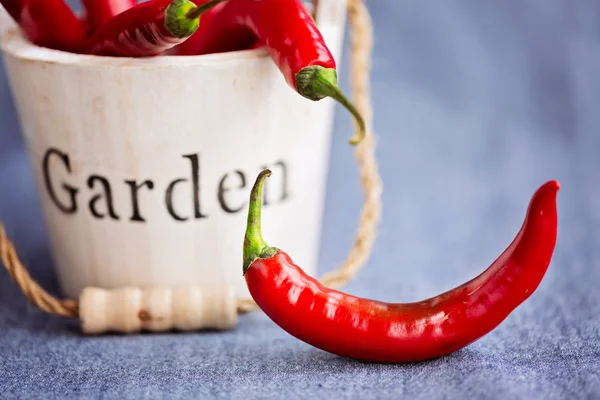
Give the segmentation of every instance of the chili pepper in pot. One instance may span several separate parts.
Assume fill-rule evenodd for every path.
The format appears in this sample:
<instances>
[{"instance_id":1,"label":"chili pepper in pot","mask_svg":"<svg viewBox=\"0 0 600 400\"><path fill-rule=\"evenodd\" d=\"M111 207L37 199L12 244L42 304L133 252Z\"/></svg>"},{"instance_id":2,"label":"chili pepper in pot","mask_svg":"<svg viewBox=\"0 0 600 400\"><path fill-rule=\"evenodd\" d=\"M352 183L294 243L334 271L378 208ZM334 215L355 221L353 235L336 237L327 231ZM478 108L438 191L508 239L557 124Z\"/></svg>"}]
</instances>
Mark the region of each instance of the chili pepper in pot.
<instances>
[{"instance_id":1,"label":"chili pepper in pot","mask_svg":"<svg viewBox=\"0 0 600 400\"><path fill-rule=\"evenodd\" d=\"M87 52L96 55L130 57L145 57L158 55L189 38L197 29L202 15L218 4L228 0L211 0L199 6L188 0L149 0L125 11L102 24L88 41Z\"/></svg>"},{"instance_id":2,"label":"chili pepper in pot","mask_svg":"<svg viewBox=\"0 0 600 400\"><path fill-rule=\"evenodd\" d=\"M287 83L301 95L313 101L318 101L326 97L331 97L340 103L354 116L359 132L349 140L353 144L359 143L365 135L365 127L363 119L359 112L338 87L337 78L336 63L310 13L301 0L228 0L230 1L216 8L207 14L207 24L201 27L185 42L173 49L176 55L198 55L223 52L248 48L257 39L262 43L285 78Z\"/></svg>"},{"instance_id":3,"label":"chili pepper in pot","mask_svg":"<svg viewBox=\"0 0 600 400\"><path fill-rule=\"evenodd\" d=\"M78 53L83 50L87 36L84 24L75 14L71 8L62 0L0 0L2 5L19 26L24 36L32 43L39 46L69 52Z\"/></svg>"},{"instance_id":4,"label":"chili pepper in pot","mask_svg":"<svg viewBox=\"0 0 600 400\"><path fill-rule=\"evenodd\" d=\"M414 303L388 303L357 297L324 287L321 283L304 273L284 251L268 246L262 238L260 225L262 188L264 180L271 172L266 170L259 174L251 193L248 215L248 223L244 241L243 273L251 295L261 309L278 325L294 337L323 350L342 356L372 362L404 362L421 361L447 355L468 345L493 330L536 290L549 266L555 246L557 234L557 217L556 200L559 184L555 181L548 181L536 191L530 202L523 225L512 243L483 273L466 283L437 296Z\"/></svg>"},{"instance_id":5,"label":"chili pepper in pot","mask_svg":"<svg viewBox=\"0 0 600 400\"><path fill-rule=\"evenodd\" d=\"M136 0L82 0L82 4L85 10L85 17L89 31L92 33L96 30L98 26L115 16L137 5Z\"/></svg>"}]
</instances>

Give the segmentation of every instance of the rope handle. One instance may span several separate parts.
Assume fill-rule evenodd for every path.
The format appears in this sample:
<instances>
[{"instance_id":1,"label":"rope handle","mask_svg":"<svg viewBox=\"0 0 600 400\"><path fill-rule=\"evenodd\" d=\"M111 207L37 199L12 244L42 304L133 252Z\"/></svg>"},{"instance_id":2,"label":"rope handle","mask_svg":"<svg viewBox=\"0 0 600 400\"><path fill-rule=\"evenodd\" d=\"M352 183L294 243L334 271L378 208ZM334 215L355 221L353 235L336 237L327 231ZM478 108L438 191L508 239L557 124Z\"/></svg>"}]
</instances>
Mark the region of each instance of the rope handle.
<instances>
[{"instance_id":1,"label":"rope handle","mask_svg":"<svg viewBox=\"0 0 600 400\"><path fill-rule=\"evenodd\" d=\"M19 259L15 247L8 238L0 221L0 259L9 274L30 302L45 312L69 318L79 318L83 333L94 334L110 331L127 333L145 330L151 331L213 329L229 329L237 324L237 313L247 313L259 308L252 299L236 299L232 287L219 287L145 288L128 287L111 290L96 288L87 288L82 291L78 301L70 299L57 299L44 290L30 275ZM355 148L355 156L359 166L359 175L364 197L353 245L342 265L337 269L323 276L320 281L327 287L339 288L353 279L358 270L364 266L371 253L381 212L381 196L382 186L375 157L369 77L373 35L371 18L363 0L348 0L347 6L348 18L351 31L351 63L350 68L352 96L356 106L363 116L366 124L366 138Z\"/></svg>"}]
</instances>

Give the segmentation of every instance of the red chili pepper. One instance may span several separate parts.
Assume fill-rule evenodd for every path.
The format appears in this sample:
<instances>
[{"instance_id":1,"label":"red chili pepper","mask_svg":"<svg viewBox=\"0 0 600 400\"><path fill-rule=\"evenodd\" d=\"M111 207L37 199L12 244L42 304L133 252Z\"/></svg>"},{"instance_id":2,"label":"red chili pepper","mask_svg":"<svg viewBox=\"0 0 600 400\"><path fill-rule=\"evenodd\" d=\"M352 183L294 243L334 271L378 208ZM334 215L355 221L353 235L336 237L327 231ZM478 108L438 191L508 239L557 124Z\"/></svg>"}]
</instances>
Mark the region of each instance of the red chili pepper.
<instances>
[{"instance_id":1,"label":"red chili pepper","mask_svg":"<svg viewBox=\"0 0 600 400\"><path fill-rule=\"evenodd\" d=\"M364 136L365 126L362 116L350 101L344 96L337 83L336 63L312 17L301 0L232 0L207 14L207 24L196 31L189 40L174 49L178 55L198 55L223 52L248 48L256 38L267 48L272 58L290 86L303 96L315 102L329 96L338 101L353 114L359 129L358 134L349 139L352 144L360 142Z\"/></svg>"},{"instance_id":2,"label":"red chili pepper","mask_svg":"<svg viewBox=\"0 0 600 400\"><path fill-rule=\"evenodd\" d=\"M557 218L556 199L560 183L550 180L539 188L532 198L523 224L515 239L495 262L479 276L452 290L419 302L399 304L360 298L327 288L297 267L286 253L265 243L261 235L260 224L262 184L271 171L265 170L258 177L251 193L244 247L243 270L248 289L259 307L277 324L291 335L318 348L340 356L373 362L404 362L421 361L446 355L466 346L493 330L536 290L549 266L555 246L557 234Z\"/></svg>"},{"instance_id":3,"label":"red chili pepper","mask_svg":"<svg viewBox=\"0 0 600 400\"><path fill-rule=\"evenodd\" d=\"M93 33L100 25L115 16L137 5L136 0L82 0L82 4L86 12L85 17L89 31Z\"/></svg>"},{"instance_id":4,"label":"red chili pepper","mask_svg":"<svg viewBox=\"0 0 600 400\"><path fill-rule=\"evenodd\" d=\"M84 49L86 38L86 31L83 23L63 0L0 0L3 6L19 26L25 37L32 43L39 46L64 51L79 53Z\"/></svg>"},{"instance_id":5,"label":"red chili pepper","mask_svg":"<svg viewBox=\"0 0 600 400\"><path fill-rule=\"evenodd\" d=\"M188 0L150 0L127 10L107 21L99 27L89 40L87 48L89 54L109 56L134 57L142 57L155 56L186 40L198 28L201 15L216 5L227 0L211 0L199 6Z\"/></svg>"}]
</instances>

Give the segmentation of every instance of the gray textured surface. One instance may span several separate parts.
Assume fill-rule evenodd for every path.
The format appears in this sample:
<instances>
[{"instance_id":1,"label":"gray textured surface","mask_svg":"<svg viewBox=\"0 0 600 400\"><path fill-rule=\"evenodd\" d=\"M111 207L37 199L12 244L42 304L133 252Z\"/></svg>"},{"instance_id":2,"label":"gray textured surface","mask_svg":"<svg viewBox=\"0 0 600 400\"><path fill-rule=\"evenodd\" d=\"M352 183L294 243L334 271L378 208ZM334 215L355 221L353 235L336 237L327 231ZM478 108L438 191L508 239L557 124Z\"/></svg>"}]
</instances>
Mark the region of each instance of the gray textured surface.
<instances>
[{"instance_id":1,"label":"gray textured surface","mask_svg":"<svg viewBox=\"0 0 600 400\"><path fill-rule=\"evenodd\" d=\"M559 208L560 220L558 244L550 270L536 293L491 334L453 355L430 362L406 365L370 365L337 358L293 339L259 313L244 316L236 330L224 333L81 338L75 326L42 314L29 305L4 273L0 273L0 397L50 398L96 397L265 398L330 398L334 395L351 398L445 398L600 399L600 190L600 112L600 4L592 0L422 1L369 1L377 27L373 79L379 159L385 184L384 219L374 254L368 266L346 290L354 294L392 301L409 301L433 295L469 279L490 263L513 237L521 223L530 196L547 179L560 179ZM2 77L0 87L0 215L33 274L45 287L56 289L37 200L7 86ZM341 263L350 244L359 205L359 192L352 155L345 143L351 125L347 115L338 108L320 263L321 272Z\"/></svg>"}]
</instances>

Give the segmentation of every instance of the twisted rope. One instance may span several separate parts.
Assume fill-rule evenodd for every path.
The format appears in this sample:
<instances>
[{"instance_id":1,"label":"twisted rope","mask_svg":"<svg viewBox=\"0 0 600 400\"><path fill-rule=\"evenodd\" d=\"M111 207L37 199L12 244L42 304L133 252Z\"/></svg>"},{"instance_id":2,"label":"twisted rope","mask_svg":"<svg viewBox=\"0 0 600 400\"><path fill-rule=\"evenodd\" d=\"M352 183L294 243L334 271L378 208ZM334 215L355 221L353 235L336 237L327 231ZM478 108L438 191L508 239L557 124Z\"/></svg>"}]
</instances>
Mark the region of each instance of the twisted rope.
<instances>
[{"instance_id":1,"label":"twisted rope","mask_svg":"<svg viewBox=\"0 0 600 400\"><path fill-rule=\"evenodd\" d=\"M363 0L348 0L348 17L351 30L351 65L350 70L353 99L366 124L366 138L355 148L355 154L359 167L359 176L364 195L364 200L353 245L344 263L337 269L323 276L321 281L325 286L336 288L344 285L353 279L358 270L365 264L371 253L380 217L382 184L379 176L374 150L375 142L372 130L372 111L369 79L372 44L372 21ZM7 237L4 227L0 222L0 259L9 274L30 302L45 312L65 317L76 318L80 315L77 301L68 299L64 300L57 299L41 288L37 282L33 280L18 257L14 246ZM245 313L258 309L256 303L251 299L239 299L237 308L239 313Z\"/></svg>"},{"instance_id":2,"label":"twisted rope","mask_svg":"<svg viewBox=\"0 0 600 400\"><path fill-rule=\"evenodd\" d=\"M48 293L33 280L18 257L14 246L8 239L3 225L0 222L0 258L6 269L17 285L31 302L43 311L65 317L77 318L79 314L78 309L78 303L73 300L61 300L57 299Z\"/></svg>"}]
</instances>

